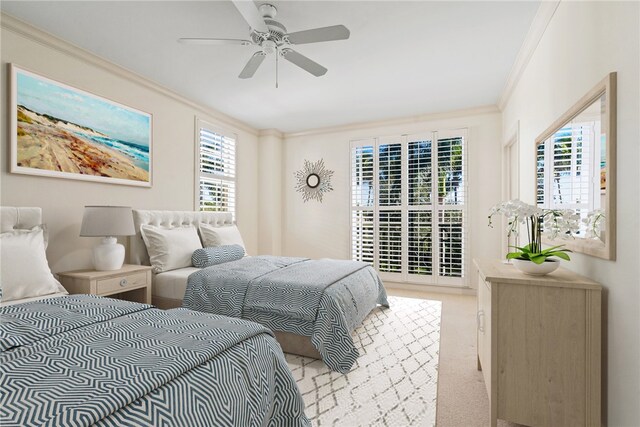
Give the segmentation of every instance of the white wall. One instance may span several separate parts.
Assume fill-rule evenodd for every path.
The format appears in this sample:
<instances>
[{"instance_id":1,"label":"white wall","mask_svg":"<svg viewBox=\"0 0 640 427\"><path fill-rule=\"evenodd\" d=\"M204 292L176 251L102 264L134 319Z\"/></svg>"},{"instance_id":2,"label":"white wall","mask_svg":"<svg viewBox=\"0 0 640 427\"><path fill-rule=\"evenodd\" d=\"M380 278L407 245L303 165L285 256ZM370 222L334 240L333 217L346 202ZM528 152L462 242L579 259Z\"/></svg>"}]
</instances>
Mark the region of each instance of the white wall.
<instances>
[{"instance_id":1,"label":"white wall","mask_svg":"<svg viewBox=\"0 0 640 427\"><path fill-rule=\"evenodd\" d=\"M496 111L483 109L484 113L452 114L448 119L446 114L398 123L367 124L360 127L356 125L343 129L286 136L284 145L283 180L283 255L304 256L314 258L324 257L349 259L351 255L350 246L350 140L362 138L416 133L437 130L468 128L469 132L467 154L468 161L470 257L500 257L500 231L487 227L487 215L491 206L501 199L501 115ZM302 168L305 160L316 161L322 158L327 168L334 171L332 179L333 191L325 194L323 204L316 201L303 202L301 194L296 192L294 172ZM475 287L476 281L473 268L469 268L469 285Z\"/></svg>"},{"instance_id":2,"label":"white wall","mask_svg":"<svg viewBox=\"0 0 640 427\"><path fill-rule=\"evenodd\" d=\"M610 72L617 71L618 85L617 195L617 261L609 261L574 253L571 262L564 265L603 284L608 294L605 352L607 377L607 425L612 426L637 426L640 422L640 259L637 248L640 235L639 181L640 99L640 55L640 2L561 2L503 112L503 131L509 131L520 119L520 193L523 200L534 203L534 139L558 117Z\"/></svg>"},{"instance_id":3,"label":"white wall","mask_svg":"<svg viewBox=\"0 0 640 427\"><path fill-rule=\"evenodd\" d=\"M152 114L153 118L153 188L147 188L12 174L8 173L9 132L7 91L3 90L0 103L2 122L1 148L0 203L7 206L41 206L50 234L50 243L47 253L51 268L55 272L91 267L91 248L98 239L78 237L84 205L97 204L125 205L143 209L194 210L195 143L194 138L195 116L214 124L219 124L238 134L238 223L249 251L256 253L258 240L257 209L257 132L210 110L205 109L171 95L160 88L106 62L29 27L20 25L3 14L1 38L1 88L8 88L8 63L13 63L37 73ZM16 27L25 34L16 32Z\"/></svg>"},{"instance_id":4,"label":"white wall","mask_svg":"<svg viewBox=\"0 0 640 427\"><path fill-rule=\"evenodd\" d=\"M258 221L259 235L258 254L280 255L282 250L282 160L282 154L283 136L281 132L273 129L260 131L258 143L258 171L260 179L258 184L259 194L258 199L260 215Z\"/></svg>"}]
</instances>

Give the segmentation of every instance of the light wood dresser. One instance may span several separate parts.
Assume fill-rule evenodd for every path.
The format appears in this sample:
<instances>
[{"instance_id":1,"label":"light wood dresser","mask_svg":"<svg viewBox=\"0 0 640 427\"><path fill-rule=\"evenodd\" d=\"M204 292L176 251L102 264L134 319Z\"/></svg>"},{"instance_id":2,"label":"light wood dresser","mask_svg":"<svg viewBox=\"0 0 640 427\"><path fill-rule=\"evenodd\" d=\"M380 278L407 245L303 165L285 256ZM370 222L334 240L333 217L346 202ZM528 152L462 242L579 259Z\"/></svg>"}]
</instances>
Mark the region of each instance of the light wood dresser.
<instances>
[{"instance_id":1,"label":"light wood dresser","mask_svg":"<svg viewBox=\"0 0 640 427\"><path fill-rule=\"evenodd\" d=\"M601 284L562 268L546 276L528 276L518 271L513 265L497 260L479 260L473 261L479 273L478 288L477 339L478 369L482 370L490 401L491 425L496 426L497 418L529 426L601 426Z\"/></svg>"}]
</instances>

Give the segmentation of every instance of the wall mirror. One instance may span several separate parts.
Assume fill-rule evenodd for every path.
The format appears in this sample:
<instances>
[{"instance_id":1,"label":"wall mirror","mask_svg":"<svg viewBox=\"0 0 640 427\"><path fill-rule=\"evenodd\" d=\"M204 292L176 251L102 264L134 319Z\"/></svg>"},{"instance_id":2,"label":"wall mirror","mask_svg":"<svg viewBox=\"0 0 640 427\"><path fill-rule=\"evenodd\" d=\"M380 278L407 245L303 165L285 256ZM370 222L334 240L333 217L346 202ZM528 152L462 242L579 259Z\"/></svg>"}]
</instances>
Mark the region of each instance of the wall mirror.
<instances>
[{"instance_id":1,"label":"wall mirror","mask_svg":"<svg viewBox=\"0 0 640 427\"><path fill-rule=\"evenodd\" d=\"M573 239L547 241L548 244L563 244L571 250L606 259L615 259L615 244L616 118L616 73L611 73L558 119L536 139L536 202L539 207L547 209L572 209L580 216L579 227Z\"/></svg>"},{"instance_id":2,"label":"wall mirror","mask_svg":"<svg viewBox=\"0 0 640 427\"><path fill-rule=\"evenodd\" d=\"M331 178L334 172L325 168L323 158L315 162L305 160L303 168L293 173L297 180L296 187L296 191L301 192L304 202L311 200L316 200L322 203L324 193L334 190L331 184Z\"/></svg>"},{"instance_id":3,"label":"wall mirror","mask_svg":"<svg viewBox=\"0 0 640 427\"><path fill-rule=\"evenodd\" d=\"M312 173L307 176L306 181L308 187L312 188L316 188L320 183L320 178L316 173Z\"/></svg>"}]
</instances>

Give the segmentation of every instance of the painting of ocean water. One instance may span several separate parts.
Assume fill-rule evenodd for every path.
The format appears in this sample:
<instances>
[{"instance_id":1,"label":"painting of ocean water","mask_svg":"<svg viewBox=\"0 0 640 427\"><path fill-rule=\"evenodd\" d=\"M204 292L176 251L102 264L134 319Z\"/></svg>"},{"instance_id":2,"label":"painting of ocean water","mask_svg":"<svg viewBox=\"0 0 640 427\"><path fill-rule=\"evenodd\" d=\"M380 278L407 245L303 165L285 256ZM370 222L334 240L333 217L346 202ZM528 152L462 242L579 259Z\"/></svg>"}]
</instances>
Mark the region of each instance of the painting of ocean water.
<instances>
[{"instance_id":1,"label":"painting of ocean water","mask_svg":"<svg viewBox=\"0 0 640 427\"><path fill-rule=\"evenodd\" d=\"M12 112L12 172L143 186L151 186L152 118L149 114L35 74L12 65L12 92L13 97Z\"/></svg>"}]
</instances>

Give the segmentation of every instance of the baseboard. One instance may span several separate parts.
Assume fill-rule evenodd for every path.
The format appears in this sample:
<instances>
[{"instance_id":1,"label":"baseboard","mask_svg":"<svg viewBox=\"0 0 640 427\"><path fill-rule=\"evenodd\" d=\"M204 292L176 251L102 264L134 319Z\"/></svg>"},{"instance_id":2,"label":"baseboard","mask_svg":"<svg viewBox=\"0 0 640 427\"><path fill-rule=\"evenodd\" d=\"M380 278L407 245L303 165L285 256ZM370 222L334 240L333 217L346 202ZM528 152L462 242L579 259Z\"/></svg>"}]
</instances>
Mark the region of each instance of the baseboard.
<instances>
[{"instance_id":1,"label":"baseboard","mask_svg":"<svg viewBox=\"0 0 640 427\"><path fill-rule=\"evenodd\" d=\"M419 285L415 284L391 282L385 281L384 284L388 290L401 290L422 293L436 293L462 295L476 295L476 290L472 288L466 287L440 286L436 285L422 284Z\"/></svg>"}]
</instances>

